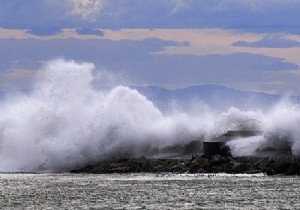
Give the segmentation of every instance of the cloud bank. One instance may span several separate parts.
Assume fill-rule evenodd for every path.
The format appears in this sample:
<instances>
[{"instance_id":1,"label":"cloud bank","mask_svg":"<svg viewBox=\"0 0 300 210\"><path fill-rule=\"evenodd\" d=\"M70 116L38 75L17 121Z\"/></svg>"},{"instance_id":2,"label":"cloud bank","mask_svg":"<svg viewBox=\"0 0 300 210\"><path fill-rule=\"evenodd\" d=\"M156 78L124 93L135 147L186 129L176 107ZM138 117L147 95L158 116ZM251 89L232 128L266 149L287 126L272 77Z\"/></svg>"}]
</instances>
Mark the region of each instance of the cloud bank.
<instances>
[{"instance_id":1,"label":"cloud bank","mask_svg":"<svg viewBox=\"0 0 300 210\"><path fill-rule=\"evenodd\" d=\"M71 8L71 14L80 16L83 20L94 20L99 16L101 12L104 8L106 3L107 3L107 0L66 0L70 6Z\"/></svg>"}]
</instances>

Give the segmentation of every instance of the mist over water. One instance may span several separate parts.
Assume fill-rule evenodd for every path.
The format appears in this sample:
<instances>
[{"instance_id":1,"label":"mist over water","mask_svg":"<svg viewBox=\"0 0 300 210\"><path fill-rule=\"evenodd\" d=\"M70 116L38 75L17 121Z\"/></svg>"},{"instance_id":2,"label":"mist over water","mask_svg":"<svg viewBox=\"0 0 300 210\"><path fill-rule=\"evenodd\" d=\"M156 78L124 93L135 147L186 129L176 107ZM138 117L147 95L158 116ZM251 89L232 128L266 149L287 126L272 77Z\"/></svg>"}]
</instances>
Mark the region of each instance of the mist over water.
<instances>
[{"instance_id":1,"label":"mist over water","mask_svg":"<svg viewBox=\"0 0 300 210\"><path fill-rule=\"evenodd\" d=\"M300 106L289 102L285 100L266 111L256 110L240 110L233 107L228 110L212 110L200 103L193 106L193 110L182 111L170 110L166 113L161 112L152 102L135 90L124 86L117 86L108 90L99 91L92 87L95 78L92 73L94 65L90 63L80 63L60 59L47 62L39 71L36 77L33 91L28 94L20 94L8 97L0 102L0 171L66 171L72 168L113 156L123 155L137 156L146 155L158 149L177 144L184 144L196 139L207 140L222 134L229 130L250 129L258 129L246 121L253 120L260 122L258 128L264 131L264 135L253 138L238 139L229 143L235 155L251 154L261 147L272 147L279 150L284 147L290 148L295 155L300 154L300 135L299 131L300 115Z\"/></svg>"}]
</instances>

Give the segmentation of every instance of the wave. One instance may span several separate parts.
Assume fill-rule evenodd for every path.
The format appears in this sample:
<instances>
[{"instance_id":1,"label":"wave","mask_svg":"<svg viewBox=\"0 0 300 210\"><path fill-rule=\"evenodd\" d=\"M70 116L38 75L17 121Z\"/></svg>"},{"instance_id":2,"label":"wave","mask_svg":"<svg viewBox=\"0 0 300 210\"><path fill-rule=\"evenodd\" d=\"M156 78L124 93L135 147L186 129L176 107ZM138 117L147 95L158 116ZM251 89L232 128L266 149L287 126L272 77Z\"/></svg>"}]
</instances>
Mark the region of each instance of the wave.
<instances>
[{"instance_id":1,"label":"wave","mask_svg":"<svg viewBox=\"0 0 300 210\"><path fill-rule=\"evenodd\" d=\"M90 63L82 63L59 59L48 61L37 73L33 90L29 93L13 95L0 101L0 171L6 172L27 171L66 171L72 168L94 162L100 159L121 155L125 156L138 156L150 154L158 150L169 146L188 143L196 139L203 141L211 139L224 133L229 130L240 129L243 123L250 119L254 119L262 123L261 128L269 138L256 139L254 144L245 144L249 139L234 142L231 146L236 154L243 149L250 153L262 147L266 148L272 146L279 149L283 146L290 148L295 155L300 153L299 129L300 115L300 108L298 104L291 103L286 100L272 107L268 111L252 110L243 111L233 107L226 111L221 113L199 105L198 110L186 112L173 110L166 113L159 110L151 101L134 89L124 86L117 86L104 90L96 90L92 85L95 79L93 75L94 65Z\"/></svg>"}]
</instances>

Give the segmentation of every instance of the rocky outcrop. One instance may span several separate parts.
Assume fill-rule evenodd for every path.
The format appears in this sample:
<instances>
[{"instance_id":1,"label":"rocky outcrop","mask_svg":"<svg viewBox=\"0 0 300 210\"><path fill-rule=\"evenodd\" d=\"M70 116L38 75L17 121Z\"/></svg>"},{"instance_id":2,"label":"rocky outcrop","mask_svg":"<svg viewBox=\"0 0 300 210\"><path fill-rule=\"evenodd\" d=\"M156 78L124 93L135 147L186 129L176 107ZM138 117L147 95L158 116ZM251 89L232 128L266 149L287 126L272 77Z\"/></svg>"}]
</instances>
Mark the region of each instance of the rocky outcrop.
<instances>
[{"instance_id":1,"label":"rocky outcrop","mask_svg":"<svg viewBox=\"0 0 300 210\"><path fill-rule=\"evenodd\" d=\"M135 158L117 158L109 160L105 160L101 161L96 164L86 166L82 168L72 170L71 173L95 173L93 174L102 173L137 173L141 172L156 173L170 172L177 173L222 173L222 172L231 174L244 173L265 173L269 175L281 174L284 175L300 175L300 162L281 162L281 163L265 158L259 161L254 162L252 159L240 159L229 156L225 156L216 155L208 157L203 155L194 155L192 158L187 160L183 159L146 159L145 157Z\"/></svg>"}]
</instances>

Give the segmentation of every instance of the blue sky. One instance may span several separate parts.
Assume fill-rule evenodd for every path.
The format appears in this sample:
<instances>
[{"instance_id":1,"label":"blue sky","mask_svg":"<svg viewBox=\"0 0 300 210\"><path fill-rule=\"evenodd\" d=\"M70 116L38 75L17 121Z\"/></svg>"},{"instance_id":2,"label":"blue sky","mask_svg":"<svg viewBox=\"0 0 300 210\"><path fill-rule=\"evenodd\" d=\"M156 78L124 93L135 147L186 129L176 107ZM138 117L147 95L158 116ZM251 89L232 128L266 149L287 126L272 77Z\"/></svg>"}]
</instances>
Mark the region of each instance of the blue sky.
<instances>
[{"instance_id":1,"label":"blue sky","mask_svg":"<svg viewBox=\"0 0 300 210\"><path fill-rule=\"evenodd\" d=\"M125 78L127 85L156 85L170 88L174 88L206 84L216 84L243 90L251 90L271 93L290 94L300 95L299 85L300 79L300 1L291 0L163 0L41 0L0 0L0 91L8 91L31 88L33 78L43 62L56 58L73 59L77 61L93 62L96 66L95 73L104 69Z\"/></svg>"}]
</instances>

